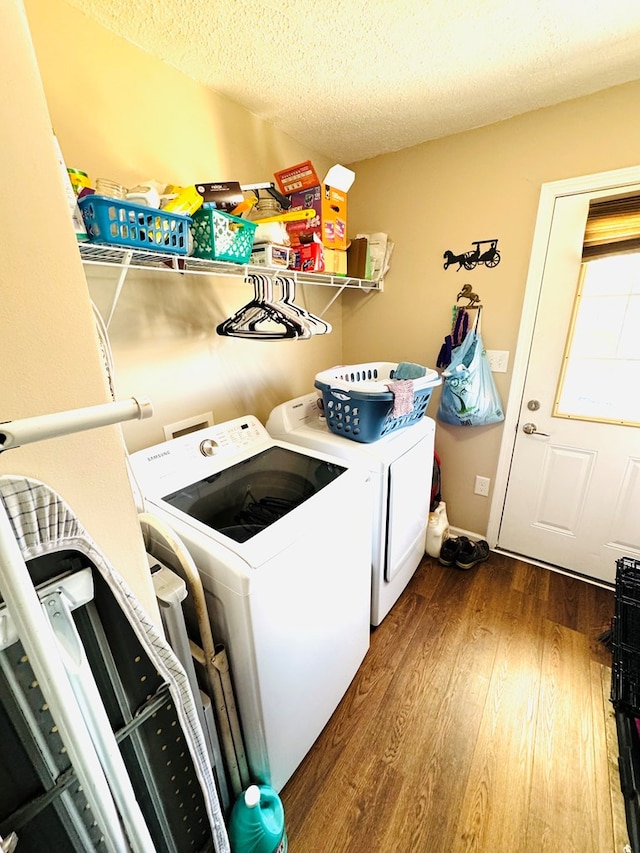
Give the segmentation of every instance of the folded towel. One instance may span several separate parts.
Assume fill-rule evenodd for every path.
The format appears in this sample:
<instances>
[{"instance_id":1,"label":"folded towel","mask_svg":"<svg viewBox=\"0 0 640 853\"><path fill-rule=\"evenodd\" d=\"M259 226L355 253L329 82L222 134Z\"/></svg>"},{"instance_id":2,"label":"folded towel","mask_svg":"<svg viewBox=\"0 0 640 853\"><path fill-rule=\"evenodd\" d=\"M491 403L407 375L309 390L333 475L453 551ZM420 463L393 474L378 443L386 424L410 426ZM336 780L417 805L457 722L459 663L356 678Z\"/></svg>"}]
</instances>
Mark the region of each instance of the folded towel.
<instances>
[{"instance_id":1,"label":"folded towel","mask_svg":"<svg viewBox=\"0 0 640 853\"><path fill-rule=\"evenodd\" d=\"M392 381L387 384L388 389L394 395L392 415L395 418L408 415L412 413L414 405L414 382L409 378L404 380Z\"/></svg>"},{"instance_id":2,"label":"folded towel","mask_svg":"<svg viewBox=\"0 0 640 853\"><path fill-rule=\"evenodd\" d=\"M394 373L394 379L399 380L404 380L420 378L425 376L427 370L424 366L414 363L402 362L404 363L399 363Z\"/></svg>"}]
</instances>

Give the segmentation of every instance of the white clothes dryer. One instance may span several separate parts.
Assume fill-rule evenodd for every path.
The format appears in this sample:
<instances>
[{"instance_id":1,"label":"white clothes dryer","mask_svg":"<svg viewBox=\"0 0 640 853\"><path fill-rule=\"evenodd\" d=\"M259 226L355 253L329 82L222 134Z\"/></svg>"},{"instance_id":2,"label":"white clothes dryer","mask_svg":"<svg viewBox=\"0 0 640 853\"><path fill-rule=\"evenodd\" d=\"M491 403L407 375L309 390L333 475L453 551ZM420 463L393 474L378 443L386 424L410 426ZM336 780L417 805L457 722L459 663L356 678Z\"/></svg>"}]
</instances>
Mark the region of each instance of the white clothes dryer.
<instances>
[{"instance_id":1,"label":"white clothes dryer","mask_svg":"<svg viewBox=\"0 0 640 853\"><path fill-rule=\"evenodd\" d=\"M425 543L431 496L435 427L433 419L424 417L412 425L391 433L372 443L360 443L330 432L322 413L321 399L317 393L310 393L277 406L271 413L266 426L272 436L306 448L331 454L347 463L365 466L370 472L373 493L372 510L372 549L371 626L379 625L402 593L425 553Z\"/></svg>"},{"instance_id":2,"label":"white clothes dryer","mask_svg":"<svg viewBox=\"0 0 640 853\"><path fill-rule=\"evenodd\" d=\"M227 647L250 773L254 781L281 789L304 757L339 703L369 647L371 517L369 472L318 451L310 451L273 439L255 417L249 416L200 430L132 454L131 463L148 512L155 514L174 530L191 553L202 577L214 637Z\"/></svg>"}]
</instances>

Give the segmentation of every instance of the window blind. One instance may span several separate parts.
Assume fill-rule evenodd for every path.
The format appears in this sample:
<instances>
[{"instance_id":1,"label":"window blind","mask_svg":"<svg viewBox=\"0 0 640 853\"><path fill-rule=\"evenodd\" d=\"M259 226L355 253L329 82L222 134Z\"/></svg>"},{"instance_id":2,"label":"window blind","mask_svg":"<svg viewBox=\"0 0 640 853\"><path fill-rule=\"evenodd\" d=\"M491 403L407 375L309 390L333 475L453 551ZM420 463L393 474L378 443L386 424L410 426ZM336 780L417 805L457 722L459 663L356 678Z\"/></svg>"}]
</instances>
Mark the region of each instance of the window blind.
<instances>
[{"instance_id":1,"label":"window blind","mask_svg":"<svg viewBox=\"0 0 640 853\"><path fill-rule=\"evenodd\" d=\"M583 253L582 257L584 261L608 255L640 250L640 194L593 199L590 203L583 244Z\"/></svg>"}]
</instances>

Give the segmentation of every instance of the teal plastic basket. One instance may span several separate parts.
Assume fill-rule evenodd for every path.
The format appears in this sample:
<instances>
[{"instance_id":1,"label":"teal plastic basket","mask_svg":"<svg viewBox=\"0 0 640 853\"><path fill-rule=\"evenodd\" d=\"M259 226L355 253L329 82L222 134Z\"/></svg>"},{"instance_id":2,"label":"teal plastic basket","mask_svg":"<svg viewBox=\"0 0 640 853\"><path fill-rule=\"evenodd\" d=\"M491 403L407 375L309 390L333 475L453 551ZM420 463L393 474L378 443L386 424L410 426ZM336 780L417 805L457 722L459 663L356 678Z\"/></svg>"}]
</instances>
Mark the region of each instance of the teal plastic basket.
<instances>
[{"instance_id":1,"label":"teal plastic basket","mask_svg":"<svg viewBox=\"0 0 640 853\"><path fill-rule=\"evenodd\" d=\"M188 249L189 225L190 217L109 197L92 194L82 197L78 201L90 242L186 255Z\"/></svg>"},{"instance_id":2,"label":"teal plastic basket","mask_svg":"<svg viewBox=\"0 0 640 853\"><path fill-rule=\"evenodd\" d=\"M227 261L244 264L249 262L253 245L256 227L256 223L213 208L200 208L193 216L191 227L191 232L193 243L192 253L194 257L213 260Z\"/></svg>"}]
</instances>

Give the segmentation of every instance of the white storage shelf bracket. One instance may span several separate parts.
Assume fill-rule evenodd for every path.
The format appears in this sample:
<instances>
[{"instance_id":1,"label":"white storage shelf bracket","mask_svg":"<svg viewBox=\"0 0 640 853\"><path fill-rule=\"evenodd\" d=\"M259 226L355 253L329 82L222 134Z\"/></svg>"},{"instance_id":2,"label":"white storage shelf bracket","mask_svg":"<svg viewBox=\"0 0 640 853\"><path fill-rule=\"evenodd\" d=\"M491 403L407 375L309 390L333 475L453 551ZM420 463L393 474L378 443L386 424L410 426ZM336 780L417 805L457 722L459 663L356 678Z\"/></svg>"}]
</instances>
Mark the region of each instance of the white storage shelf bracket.
<instances>
[{"instance_id":1,"label":"white storage shelf bracket","mask_svg":"<svg viewBox=\"0 0 640 853\"><path fill-rule=\"evenodd\" d=\"M123 257L121 263L120 272L117 284L112 301L109 313L105 323L107 330L109 327L119 299L132 259L133 253L132 251L127 251Z\"/></svg>"}]
</instances>

